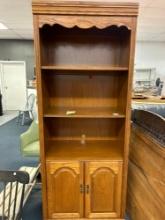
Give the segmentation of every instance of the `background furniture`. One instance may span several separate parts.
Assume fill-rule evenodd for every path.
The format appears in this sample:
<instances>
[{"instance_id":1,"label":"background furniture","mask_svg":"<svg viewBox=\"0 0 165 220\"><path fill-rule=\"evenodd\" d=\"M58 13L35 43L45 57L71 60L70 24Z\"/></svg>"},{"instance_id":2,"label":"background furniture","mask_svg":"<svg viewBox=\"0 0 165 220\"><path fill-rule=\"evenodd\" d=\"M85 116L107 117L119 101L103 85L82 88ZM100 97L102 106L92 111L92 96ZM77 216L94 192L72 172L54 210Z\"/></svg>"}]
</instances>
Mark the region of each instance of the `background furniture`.
<instances>
[{"instance_id":1,"label":"background furniture","mask_svg":"<svg viewBox=\"0 0 165 220\"><path fill-rule=\"evenodd\" d=\"M148 98L144 99L133 99L132 101L133 107L134 105L137 106L144 105L148 105L149 108L149 105L154 105L156 106L161 105L165 105L165 99L163 99L159 96L147 96L149 97L145 96Z\"/></svg>"},{"instance_id":2,"label":"background furniture","mask_svg":"<svg viewBox=\"0 0 165 220\"><path fill-rule=\"evenodd\" d=\"M80 2L43 1L33 0L34 28L35 34L36 66L38 94L39 115L43 194L44 219L78 219L82 218L105 219L124 219L127 176L127 167L130 125L130 116L131 86L133 67L136 25L136 19L138 11L138 4L112 4Z\"/></svg>"},{"instance_id":3,"label":"background furniture","mask_svg":"<svg viewBox=\"0 0 165 220\"><path fill-rule=\"evenodd\" d=\"M133 120L131 136L130 151L129 161L128 184L127 208L127 212L132 220L143 220L150 219L161 220L165 218L165 212L164 208L165 200L165 172L164 174L165 163L165 107L163 113L162 109L153 108L149 111L145 110L134 110L132 118ZM157 113L151 112L151 110L156 112ZM162 115L158 115L159 112Z\"/></svg>"},{"instance_id":4,"label":"background furniture","mask_svg":"<svg viewBox=\"0 0 165 220\"><path fill-rule=\"evenodd\" d=\"M150 111L160 115L163 117L165 117L165 103L163 102L148 102L142 101L144 102L140 101L142 102L138 101L140 102L133 101L132 103L132 107L133 111L132 118L134 115L135 109Z\"/></svg>"},{"instance_id":5,"label":"background furniture","mask_svg":"<svg viewBox=\"0 0 165 220\"><path fill-rule=\"evenodd\" d=\"M23 166L17 171L0 171L0 181L3 185L2 184L3 189L0 194L0 219L15 220L20 220L22 216L23 207L25 204L30 194L32 189L36 183L36 178L39 172L39 170L40 166L36 167L31 167Z\"/></svg>"},{"instance_id":6,"label":"background furniture","mask_svg":"<svg viewBox=\"0 0 165 220\"><path fill-rule=\"evenodd\" d=\"M27 101L24 109L19 110L18 117L18 123L21 119L21 125L24 125L26 119L34 119L33 113L33 109L35 102L35 98L36 98L35 94L30 94L27 99Z\"/></svg>"},{"instance_id":7,"label":"background furniture","mask_svg":"<svg viewBox=\"0 0 165 220\"><path fill-rule=\"evenodd\" d=\"M33 113L34 120L37 120L38 122L38 109L37 102L37 98L36 98L33 108L32 114ZM37 93L36 88L28 87L27 90L28 97L30 94L34 94L35 96L36 97L37 97Z\"/></svg>"},{"instance_id":8,"label":"background furniture","mask_svg":"<svg viewBox=\"0 0 165 220\"><path fill-rule=\"evenodd\" d=\"M1 171L0 169L0 182L3 183L4 187L4 189L0 197L0 217L2 220L5 219L11 219L15 220L16 219L20 220L22 215L22 211L24 198L25 189L25 185L29 183L29 175L27 172L21 171ZM3 197L2 195L3 193Z\"/></svg>"},{"instance_id":9,"label":"background furniture","mask_svg":"<svg viewBox=\"0 0 165 220\"><path fill-rule=\"evenodd\" d=\"M155 86L156 76L156 68L136 68L134 74L134 80L133 78L134 84L134 90L138 92L144 92L149 89Z\"/></svg>"},{"instance_id":10,"label":"background furniture","mask_svg":"<svg viewBox=\"0 0 165 220\"><path fill-rule=\"evenodd\" d=\"M35 156L39 156L39 150L40 152L39 145L39 139L38 122L37 124L34 120L26 132L22 133L20 136L20 144L21 154L24 156L28 157Z\"/></svg>"}]
</instances>

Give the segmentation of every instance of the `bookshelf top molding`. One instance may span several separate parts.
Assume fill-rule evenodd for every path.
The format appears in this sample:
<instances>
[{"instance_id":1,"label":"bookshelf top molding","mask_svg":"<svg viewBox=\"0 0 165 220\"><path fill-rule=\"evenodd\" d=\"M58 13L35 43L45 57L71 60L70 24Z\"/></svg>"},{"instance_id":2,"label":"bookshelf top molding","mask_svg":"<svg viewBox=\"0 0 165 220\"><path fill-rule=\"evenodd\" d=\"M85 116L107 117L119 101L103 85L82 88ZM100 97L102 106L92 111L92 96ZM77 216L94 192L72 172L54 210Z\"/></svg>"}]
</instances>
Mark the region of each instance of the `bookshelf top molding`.
<instances>
[{"instance_id":1,"label":"bookshelf top molding","mask_svg":"<svg viewBox=\"0 0 165 220\"><path fill-rule=\"evenodd\" d=\"M100 16L98 15L118 16L126 16L137 17L138 13L139 4L137 3L122 3L116 2L118 3L112 2L104 2L100 1L96 2L84 1L73 1L43 0L32 0L32 5L33 13L34 15L41 14L47 14L58 15L62 14L79 15L95 15Z\"/></svg>"}]
</instances>

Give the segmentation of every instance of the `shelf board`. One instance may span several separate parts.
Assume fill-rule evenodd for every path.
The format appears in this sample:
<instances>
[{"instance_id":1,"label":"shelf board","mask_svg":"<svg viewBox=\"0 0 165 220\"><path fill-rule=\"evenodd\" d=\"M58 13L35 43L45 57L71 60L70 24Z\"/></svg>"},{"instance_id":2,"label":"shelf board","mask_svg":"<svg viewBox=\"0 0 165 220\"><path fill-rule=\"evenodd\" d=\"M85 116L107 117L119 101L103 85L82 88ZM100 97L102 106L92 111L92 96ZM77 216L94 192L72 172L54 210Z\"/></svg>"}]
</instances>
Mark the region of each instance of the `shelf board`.
<instances>
[{"instance_id":1,"label":"shelf board","mask_svg":"<svg viewBox=\"0 0 165 220\"><path fill-rule=\"evenodd\" d=\"M78 65L80 66L72 65L45 65L47 66L43 65L45 66L41 66L41 69L46 70L51 70L68 71L120 71L118 72L123 71L128 71L128 67L124 67L112 66L100 66L94 65L96 66L87 65L89 66L85 65Z\"/></svg>"},{"instance_id":2,"label":"shelf board","mask_svg":"<svg viewBox=\"0 0 165 220\"><path fill-rule=\"evenodd\" d=\"M106 107L107 108L99 107L81 107L77 108L65 107L49 107L45 112L44 117L48 117L63 118L125 118L125 114L124 114L118 109L114 108L110 108ZM68 111L74 111L77 113L68 115L67 112Z\"/></svg>"},{"instance_id":3,"label":"shelf board","mask_svg":"<svg viewBox=\"0 0 165 220\"><path fill-rule=\"evenodd\" d=\"M100 141L98 142L103 141L116 141L118 140L119 142L119 138L116 136L111 137L109 136L105 137L106 136L102 137L87 137L86 140L90 142L93 141ZM81 140L81 138L79 137L68 137L70 136L66 137L67 136L63 137L55 137L53 136L49 138L46 140L53 141L76 141L80 142Z\"/></svg>"},{"instance_id":4,"label":"shelf board","mask_svg":"<svg viewBox=\"0 0 165 220\"><path fill-rule=\"evenodd\" d=\"M46 153L46 159L47 161L56 160L68 160L72 159L77 160L113 160L122 161L123 159L122 142L117 140L101 141L96 140L90 141L86 141L86 143L82 145L81 141L68 141L62 140L64 141L54 140L50 140L52 141L48 141L46 147L45 145Z\"/></svg>"}]
</instances>

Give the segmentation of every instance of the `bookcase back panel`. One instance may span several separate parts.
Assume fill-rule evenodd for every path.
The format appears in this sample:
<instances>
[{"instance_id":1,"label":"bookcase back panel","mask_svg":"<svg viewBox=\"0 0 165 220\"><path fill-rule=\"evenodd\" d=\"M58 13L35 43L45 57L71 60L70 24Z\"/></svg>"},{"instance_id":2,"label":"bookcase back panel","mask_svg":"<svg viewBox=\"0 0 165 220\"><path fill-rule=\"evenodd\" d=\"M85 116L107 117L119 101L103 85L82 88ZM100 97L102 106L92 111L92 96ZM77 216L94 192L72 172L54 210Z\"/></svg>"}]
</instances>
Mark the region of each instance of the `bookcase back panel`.
<instances>
[{"instance_id":1,"label":"bookcase back panel","mask_svg":"<svg viewBox=\"0 0 165 220\"><path fill-rule=\"evenodd\" d=\"M45 120L45 124L47 131L48 136L46 137L49 139L54 138L52 139L72 140L77 139L81 140L83 138L90 140L98 140L119 139L123 139L124 137L124 127L125 119L96 119L66 118L46 118Z\"/></svg>"},{"instance_id":2,"label":"bookcase back panel","mask_svg":"<svg viewBox=\"0 0 165 220\"><path fill-rule=\"evenodd\" d=\"M65 28L61 26L57 25L51 26L46 25L40 29L41 42L42 58L42 65L72 65L70 64L79 65L101 65L124 66L128 66L128 58L130 38L130 32L127 28L123 27L118 28L114 26L100 30L94 27L89 29L81 29L77 27L71 28Z\"/></svg>"},{"instance_id":3,"label":"bookcase back panel","mask_svg":"<svg viewBox=\"0 0 165 220\"><path fill-rule=\"evenodd\" d=\"M50 108L60 108L64 107L66 111L67 110L74 110L74 108L93 108L97 107L106 108L115 108L124 112L125 112L126 103L125 102L127 95L127 86L128 74L124 72L125 73L112 73L108 74L108 73L101 72L101 74L94 74L89 72L88 74L80 74L76 73L71 75L58 74L57 72L51 71L44 71L42 75L43 85L44 90L43 97L45 109L46 112Z\"/></svg>"}]
</instances>

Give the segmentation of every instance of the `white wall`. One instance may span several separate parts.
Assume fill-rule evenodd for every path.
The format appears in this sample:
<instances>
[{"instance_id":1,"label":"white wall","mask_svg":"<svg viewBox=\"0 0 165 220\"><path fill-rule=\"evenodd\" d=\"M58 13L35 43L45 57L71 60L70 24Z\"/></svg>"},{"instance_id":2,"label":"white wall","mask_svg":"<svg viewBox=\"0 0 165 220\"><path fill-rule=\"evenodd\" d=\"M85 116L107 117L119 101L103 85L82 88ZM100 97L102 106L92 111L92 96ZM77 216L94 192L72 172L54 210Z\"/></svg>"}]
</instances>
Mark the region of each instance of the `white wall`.
<instances>
[{"instance_id":1,"label":"white wall","mask_svg":"<svg viewBox=\"0 0 165 220\"><path fill-rule=\"evenodd\" d=\"M157 76L160 76L162 80L163 78L165 81L165 42L137 42L136 47L135 63L135 67L146 67L153 68L155 67L157 71Z\"/></svg>"}]
</instances>

